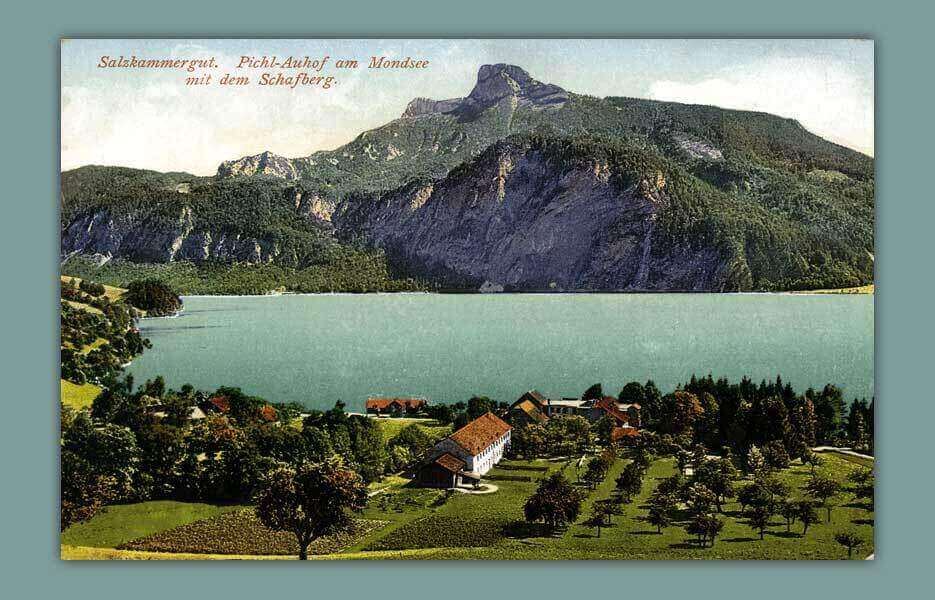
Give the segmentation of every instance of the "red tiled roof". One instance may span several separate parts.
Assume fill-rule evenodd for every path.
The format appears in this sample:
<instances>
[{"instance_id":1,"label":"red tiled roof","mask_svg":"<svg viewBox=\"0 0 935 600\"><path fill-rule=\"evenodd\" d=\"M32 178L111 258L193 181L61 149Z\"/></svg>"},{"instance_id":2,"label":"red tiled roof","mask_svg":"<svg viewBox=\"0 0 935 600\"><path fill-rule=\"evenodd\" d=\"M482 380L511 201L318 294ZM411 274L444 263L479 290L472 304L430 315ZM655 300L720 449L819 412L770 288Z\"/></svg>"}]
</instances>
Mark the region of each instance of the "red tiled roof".
<instances>
[{"instance_id":1,"label":"red tiled roof","mask_svg":"<svg viewBox=\"0 0 935 600\"><path fill-rule=\"evenodd\" d=\"M617 401L612 397L606 396L594 402L594 407L598 408L603 410L615 418L620 423L629 423L629 416L618 408Z\"/></svg>"},{"instance_id":2,"label":"red tiled roof","mask_svg":"<svg viewBox=\"0 0 935 600\"><path fill-rule=\"evenodd\" d=\"M259 408L259 416L265 421L270 422L275 422L278 418L278 413L274 407L270 405L265 405Z\"/></svg>"},{"instance_id":3,"label":"red tiled roof","mask_svg":"<svg viewBox=\"0 0 935 600\"><path fill-rule=\"evenodd\" d=\"M212 405L215 409L222 413L226 413L230 411L230 403L228 398L224 396L216 396L209 398L208 403Z\"/></svg>"},{"instance_id":4,"label":"red tiled roof","mask_svg":"<svg viewBox=\"0 0 935 600\"><path fill-rule=\"evenodd\" d=\"M426 400L419 398L399 398L375 397L366 399L366 409L373 409L382 410L389 407L395 403L404 408L420 408L426 404Z\"/></svg>"},{"instance_id":5,"label":"red tiled roof","mask_svg":"<svg viewBox=\"0 0 935 600\"><path fill-rule=\"evenodd\" d=\"M515 406L524 401L531 401L541 407L545 406L549 401L537 390L533 389L526 392L519 397L513 406Z\"/></svg>"},{"instance_id":6,"label":"red tiled roof","mask_svg":"<svg viewBox=\"0 0 935 600\"><path fill-rule=\"evenodd\" d=\"M617 441L624 438L629 437L640 437L640 431L633 427L615 427L611 433L611 441Z\"/></svg>"},{"instance_id":7,"label":"red tiled roof","mask_svg":"<svg viewBox=\"0 0 935 600\"><path fill-rule=\"evenodd\" d=\"M435 460L434 462L452 473L459 473L467 464L462 460L449 453L444 453Z\"/></svg>"},{"instance_id":8,"label":"red tiled roof","mask_svg":"<svg viewBox=\"0 0 935 600\"><path fill-rule=\"evenodd\" d=\"M448 437L475 457L512 429L511 426L492 413L488 412L472 421Z\"/></svg>"},{"instance_id":9,"label":"red tiled roof","mask_svg":"<svg viewBox=\"0 0 935 600\"><path fill-rule=\"evenodd\" d=\"M536 422L541 423L548 421L548 417L544 414L534 402L530 400L524 400L513 406L513 409L520 410Z\"/></svg>"}]
</instances>

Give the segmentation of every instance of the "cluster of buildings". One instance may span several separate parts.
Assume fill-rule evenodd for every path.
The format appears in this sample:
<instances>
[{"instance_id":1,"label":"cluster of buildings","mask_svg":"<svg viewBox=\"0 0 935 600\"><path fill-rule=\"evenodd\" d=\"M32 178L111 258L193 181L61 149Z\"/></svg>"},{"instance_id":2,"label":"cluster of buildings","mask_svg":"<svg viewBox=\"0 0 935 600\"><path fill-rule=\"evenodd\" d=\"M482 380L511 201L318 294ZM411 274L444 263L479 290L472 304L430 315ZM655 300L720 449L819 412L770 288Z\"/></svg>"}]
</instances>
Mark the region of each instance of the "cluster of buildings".
<instances>
[{"instance_id":1,"label":"cluster of buildings","mask_svg":"<svg viewBox=\"0 0 935 600\"><path fill-rule=\"evenodd\" d=\"M609 417L615 425L612 431L612 441L618 441L625 438L639 436L641 406L635 402L631 404L619 402L616 398L609 396L585 399L576 398L548 399L536 390L530 390L522 395L518 400L511 405L507 418L513 424L546 424L553 416L581 416L591 423L595 423L605 417Z\"/></svg>"},{"instance_id":2,"label":"cluster of buildings","mask_svg":"<svg viewBox=\"0 0 935 600\"><path fill-rule=\"evenodd\" d=\"M427 404L427 400L420 397L369 397L365 403L365 407L367 415L384 416L407 416L416 415L423 412Z\"/></svg>"},{"instance_id":3,"label":"cluster of buildings","mask_svg":"<svg viewBox=\"0 0 935 600\"><path fill-rule=\"evenodd\" d=\"M614 425L611 436L612 442L619 442L628 437L639 436L641 405L622 403L610 396L591 399L565 398L558 400L547 399L536 390L529 390L513 403L503 418L488 412L436 443L415 471L415 480L420 486L450 488L476 483L501 460L510 443L513 426L536 424L545 426L552 417L578 415L593 423L609 416ZM368 413L372 412L368 399Z\"/></svg>"}]
</instances>

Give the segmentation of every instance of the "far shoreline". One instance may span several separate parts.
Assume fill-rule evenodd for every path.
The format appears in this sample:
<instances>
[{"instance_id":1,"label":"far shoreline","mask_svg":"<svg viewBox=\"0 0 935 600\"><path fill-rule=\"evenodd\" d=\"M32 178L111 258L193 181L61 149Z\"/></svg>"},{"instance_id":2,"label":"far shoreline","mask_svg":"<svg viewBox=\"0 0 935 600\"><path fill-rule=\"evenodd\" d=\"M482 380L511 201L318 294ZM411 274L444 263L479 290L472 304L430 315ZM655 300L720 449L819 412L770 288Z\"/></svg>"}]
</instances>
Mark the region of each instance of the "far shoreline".
<instances>
[{"instance_id":1,"label":"far shoreline","mask_svg":"<svg viewBox=\"0 0 935 600\"><path fill-rule=\"evenodd\" d=\"M491 292L460 290L425 291L373 292L291 292L256 294L179 294L183 298L274 298L298 296L412 296L479 295L483 296L560 295L696 295L750 296L858 296L875 295L874 284L853 288L810 290L726 292L704 291L631 291L609 290L584 290L580 291L564 290L535 290Z\"/></svg>"}]
</instances>

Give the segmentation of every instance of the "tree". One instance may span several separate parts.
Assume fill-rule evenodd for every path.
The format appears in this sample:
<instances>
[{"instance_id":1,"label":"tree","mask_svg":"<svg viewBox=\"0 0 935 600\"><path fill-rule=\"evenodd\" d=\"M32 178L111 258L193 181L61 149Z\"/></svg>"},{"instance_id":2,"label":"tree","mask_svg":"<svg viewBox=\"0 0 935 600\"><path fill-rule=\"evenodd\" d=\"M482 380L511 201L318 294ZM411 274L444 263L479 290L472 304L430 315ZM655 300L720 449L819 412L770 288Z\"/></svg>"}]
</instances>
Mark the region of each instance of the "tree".
<instances>
[{"instance_id":1,"label":"tree","mask_svg":"<svg viewBox=\"0 0 935 600\"><path fill-rule=\"evenodd\" d=\"M632 457L632 461L640 471L644 472L651 466L653 459L652 455L646 448L638 448L633 451Z\"/></svg>"},{"instance_id":2,"label":"tree","mask_svg":"<svg viewBox=\"0 0 935 600\"><path fill-rule=\"evenodd\" d=\"M714 493L717 512L722 512L722 505L726 500L735 496L733 481L737 476L737 471L729 457L716 460L707 461L698 468L693 475L693 480L699 482Z\"/></svg>"},{"instance_id":3,"label":"tree","mask_svg":"<svg viewBox=\"0 0 935 600\"><path fill-rule=\"evenodd\" d=\"M703 409L697 396L689 392L683 391L677 391L663 397L660 403L660 413L656 424L661 433L682 434L690 434L696 419L703 415Z\"/></svg>"},{"instance_id":4,"label":"tree","mask_svg":"<svg viewBox=\"0 0 935 600\"><path fill-rule=\"evenodd\" d=\"M856 499L867 501L869 510L874 510L874 499L875 479L870 469L860 469L849 474L848 478L854 485L853 492Z\"/></svg>"},{"instance_id":5,"label":"tree","mask_svg":"<svg viewBox=\"0 0 935 600\"><path fill-rule=\"evenodd\" d=\"M419 456L432 446L432 441L424 429L415 423L411 423L403 428L387 442L389 447L403 447L409 451L413 456Z\"/></svg>"},{"instance_id":6,"label":"tree","mask_svg":"<svg viewBox=\"0 0 935 600\"><path fill-rule=\"evenodd\" d=\"M742 487L737 494L737 499L741 506L741 513L742 515L747 507L769 506L770 500L770 494L765 490L763 486L755 482Z\"/></svg>"},{"instance_id":7,"label":"tree","mask_svg":"<svg viewBox=\"0 0 935 600\"><path fill-rule=\"evenodd\" d=\"M763 474L755 480L767 494L769 500L768 502L772 512L775 512L778 506L786 499L790 492L789 486L782 481L771 474Z\"/></svg>"},{"instance_id":8,"label":"tree","mask_svg":"<svg viewBox=\"0 0 935 600\"><path fill-rule=\"evenodd\" d=\"M690 512L694 515L710 512L711 508L715 505L716 499L714 493L702 484L698 483L693 483L685 490L684 499L688 506Z\"/></svg>"},{"instance_id":9,"label":"tree","mask_svg":"<svg viewBox=\"0 0 935 600\"><path fill-rule=\"evenodd\" d=\"M644 386L637 382L628 382L622 389L618 396L618 400L622 403L629 404L642 404L645 398L644 393Z\"/></svg>"},{"instance_id":10,"label":"tree","mask_svg":"<svg viewBox=\"0 0 935 600\"><path fill-rule=\"evenodd\" d=\"M612 497L595 502L595 505L600 505L603 512L608 521L608 524L613 524L613 517L621 516L625 514L624 508L620 502L618 497Z\"/></svg>"},{"instance_id":11,"label":"tree","mask_svg":"<svg viewBox=\"0 0 935 600\"><path fill-rule=\"evenodd\" d=\"M496 412L496 403L486 396L474 396L469 399L467 407L467 414L469 421L476 419L488 412Z\"/></svg>"},{"instance_id":12,"label":"tree","mask_svg":"<svg viewBox=\"0 0 935 600\"><path fill-rule=\"evenodd\" d=\"M596 383L589 387L582 395L581 399L586 401L589 400L594 400L601 399L603 396L602 387L600 383Z\"/></svg>"},{"instance_id":13,"label":"tree","mask_svg":"<svg viewBox=\"0 0 935 600\"><path fill-rule=\"evenodd\" d=\"M641 491L643 480L643 473L635 463L631 462L626 465L616 480L616 489L626 498L626 502L630 502L632 497Z\"/></svg>"},{"instance_id":14,"label":"tree","mask_svg":"<svg viewBox=\"0 0 935 600\"><path fill-rule=\"evenodd\" d=\"M769 527L772 516L772 509L768 505L764 506L754 506L749 516L749 525L755 530L759 532L760 540L764 540L765 530Z\"/></svg>"},{"instance_id":15,"label":"tree","mask_svg":"<svg viewBox=\"0 0 935 600\"><path fill-rule=\"evenodd\" d=\"M611 443L612 434L616 424L614 419L609 415L605 415L592 425L592 428L599 442L603 446L609 446Z\"/></svg>"},{"instance_id":16,"label":"tree","mask_svg":"<svg viewBox=\"0 0 935 600\"><path fill-rule=\"evenodd\" d=\"M814 475L815 469L823 464L823 460L818 454L814 452L809 449L802 456L802 460L803 464L807 464L810 468L810 472Z\"/></svg>"},{"instance_id":17,"label":"tree","mask_svg":"<svg viewBox=\"0 0 935 600\"><path fill-rule=\"evenodd\" d=\"M706 513L699 513L693 517L691 521L686 526L686 531L691 535L695 535L699 544L702 547L706 547L709 541L712 548L717 537L723 528L724 522L712 514Z\"/></svg>"},{"instance_id":18,"label":"tree","mask_svg":"<svg viewBox=\"0 0 935 600\"><path fill-rule=\"evenodd\" d=\"M855 533L849 532L840 532L835 534L834 538L837 543L847 548L848 552L848 559L851 559L853 555L853 551L863 545L864 540Z\"/></svg>"},{"instance_id":19,"label":"tree","mask_svg":"<svg viewBox=\"0 0 935 600\"><path fill-rule=\"evenodd\" d=\"M544 453L549 447L546 442L547 436L547 432L544 426L537 424L525 424L514 428L511 435L510 451L514 456L531 457L539 456Z\"/></svg>"},{"instance_id":20,"label":"tree","mask_svg":"<svg viewBox=\"0 0 935 600\"><path fill-rule=\"evenodd\" d=\"M353 523L350 513L362 510L366 504L367 498L366 487L358 474L346 468L340 459L333 458L321 463L306 463L295 469L287 468L276 469L265 480L255 498L255 511L262 523L272 530L292 533L299 544L299 560L307 560L309 544L319 537L348 529Z\"/></svg>"},{"instance_id":21,"label":"tree","mask_svg":"<svg viewBox=\"0 0 935 600\"><path fill-rule=\"evenodd\" d=\"M546 426L546 443L553 453L560 455L566 455L583 451L590 441L590 425L584 417L576 415L558 416L549 419Z\"/></svg>"},{"instance_id":22,"label":"tree","mask_svg":"<svg viewBox=\"0 0 935 600\"><path fill-rule=\"evenodd\" d=\"M597 529L597 537L601 538L601 529L606 523L606 513L600 504L595 503L592 509L592 513L590 515L583 523L583 525Z\"/></svg>"},{"instance_id":23,"label":"tree","mask_svg":"<svg viewBox=\"0 0 935 600\"><path fill-rule=\"evenodd\" d=\"M844 420L845 402L841 390L835 386L828 383L816 397L812 398L814 405L816 421L816 442L820 444L832 443L840 432Z\"/></svg>"},{"instance_id":24,"label":"tree","mask_svg":"<svg viewBox=\"0 0 935 600\"><path fill-rule=\"evenodd\" d=\"M542 480L536 491L526 502L524 506L524 516L528 522L535 522L542 521L553 530L570 522L574 522L579 516L583 495L579 490L575 489L561 473L556 473Z\"/></svg>"},{"instance_id":25,"label":"tree","mask_svg":"<svg viewBox=\"0 0 935 600\"><path fill-rule=\"evenodd\" d=\"M791 527L795 522L799 514L799 508L796 502L784 501L779 506L779 513L784 519L786 523L786 530L787 532L791 531Z\"/></svg>"},{"instance_id":26,"label":"tree","mask_svg":"<svg viewBox=\"0 0 935 600\"><path fill-rule=\"evenodd\" d=\"M61 455L61 513L60 528L62 532L73 524L90 519L114 498L115 480L111 477L100 475L89 463L72 451L64 449Z\"/></svg>"},{"instance_id":27,"label":"tree","mask_svg":"<svg viewBox=\"0 0 935 600\"><path fill-rule=\"evenodd\" d=\"M592 489L604 480L616 457L612 450L607 450L589 460L583 479Z\"/></svg>"},{"instance_id":28,"label":"tree","mask_svg":"<svg viewBox=\"0 0 935 600\"><path fill-rule=\"evenodd\" d=\"M660 503L661 504L652 504L649 510L647 519L649 523L657 528L657 533L661 533L663 528L669 526L672 522L671 509L664 504Z\"/></svg>"},{"instance_id":29,"label":"tree","mask_svg":"<svg viewBox=\"0 0 935 600\"><path fill-rule=\"evenodd\" d=\"M789 456L782 441L778 440L773 440L764 445L763 450L763 457L767 466L772 469L779 470L785 469L789 466L790 460Z\"/></svg>"},{"instance_id":30,"label":"tree","mask_svg":"<svg viewBox=\"0 0 935 600\"><path fill-rule=\"evenodd\" d=\"M823 474L817 473L811 476L805 487L805 489L812 497L816 499L821 507L825 508L827 516L827 522L831 523L831 515L833 507L833 499L839 495L841 491L841 486L839 482Z\"/></svg>"},{"instance_id":31,"label":"tree","mask_svg":"<svg viewBox=\"0 0 935 600\"><path fill-rule=\"evenodd\" d=\"M140 281L134 281L129 284L124 299L132 306L138 309L146 311L149 316L165 316L178 312L182 306L181 298L165 283L157 279L149 279Z\"/></svg>"},{"instance_id":32,"label":"tree","mask_svg":"<svg viewBox=\"0 0 935 600\"><path fill-rule=\"evenodd\" d=\"M748 450L745 463L746 468L746 472L755 476L764 470L767 466L765 459L758 447L752 444Z\"/></svg>"},{"instance_id":33,"label":"tree","mask_svg":"<svg viewBox=\"0 0 935 600\"><path fill-rule=\"evenodd\" d=\"M808 527L815 523L819 522L819 517L813 503L806 500L798 502L797 507L798 508L797 515L798 520L802 523L803 527L802 536L806 535Z\"/></svg>"}]
</instances>

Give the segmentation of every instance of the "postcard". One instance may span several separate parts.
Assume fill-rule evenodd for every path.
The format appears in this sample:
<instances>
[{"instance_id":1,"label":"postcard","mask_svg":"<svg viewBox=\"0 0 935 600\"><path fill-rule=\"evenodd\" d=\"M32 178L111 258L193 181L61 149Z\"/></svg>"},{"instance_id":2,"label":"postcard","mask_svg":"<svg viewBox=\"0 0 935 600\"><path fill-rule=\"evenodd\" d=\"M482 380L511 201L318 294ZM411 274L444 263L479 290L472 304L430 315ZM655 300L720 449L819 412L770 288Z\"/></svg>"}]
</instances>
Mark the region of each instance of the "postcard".
<instances>
[{"instance_id":1,"label":"postcard","mask_svg":"<svg viewBox=\"0 0 935 600\"><path fill-rule=\"evenodd\" d=\"M63 39L61 43L61 559L864 560L874 555L874 44L864 39Z\"/></svg>"}]
</instances>

